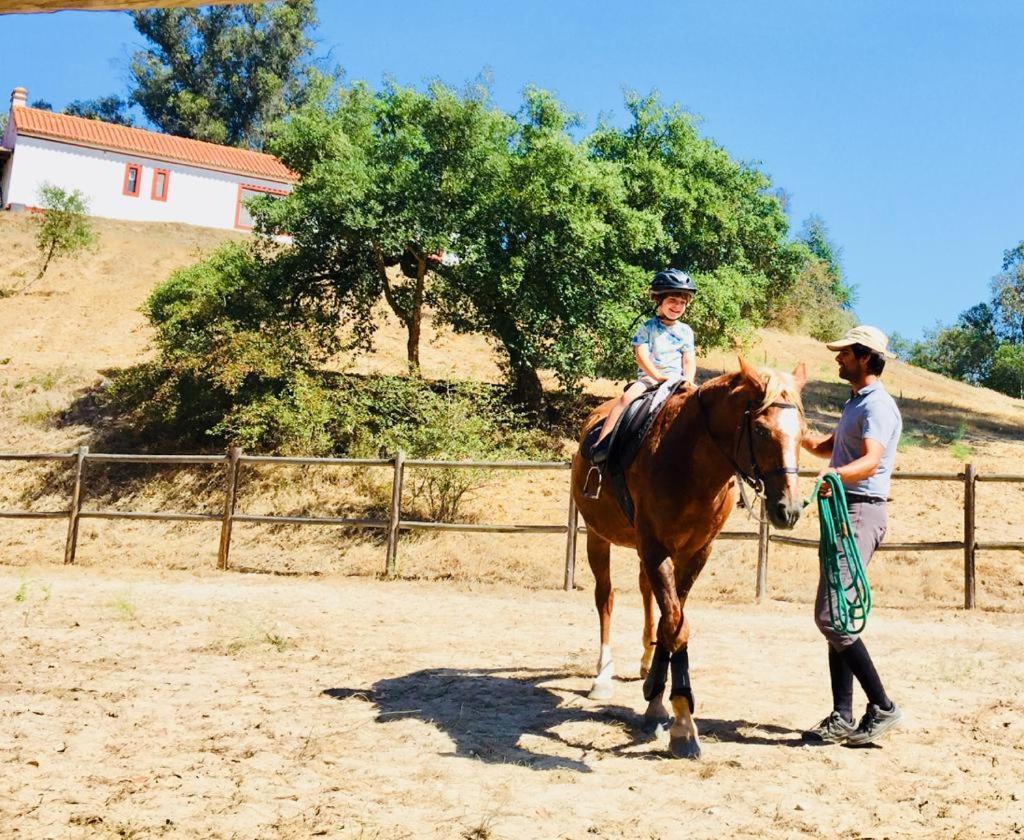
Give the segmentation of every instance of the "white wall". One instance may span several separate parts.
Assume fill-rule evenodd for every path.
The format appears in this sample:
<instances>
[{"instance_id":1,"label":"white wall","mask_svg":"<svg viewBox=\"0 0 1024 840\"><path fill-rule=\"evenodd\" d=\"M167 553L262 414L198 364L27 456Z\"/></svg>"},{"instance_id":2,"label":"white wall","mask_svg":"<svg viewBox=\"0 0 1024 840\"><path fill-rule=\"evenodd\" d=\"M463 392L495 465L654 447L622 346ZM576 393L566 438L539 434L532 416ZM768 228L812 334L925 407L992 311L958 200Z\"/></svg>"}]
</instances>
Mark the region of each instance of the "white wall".
<instances>
[{"instance_id":1,"label":"white wall","mask_svg":"<svg viewBox=\"0 0 1024 840\"><path fill-rule=\"evenodd\" d=\"M217 228L235 229L239 184L253 185L281 191L291 189L288 184L206 170L196 167L144 158L123 153L86 148L33 137L16 136L10 170L10 182L3 199L7 204L40 205L39 190L43 183L50 183L68 191L80 189L88 201L91 215L126 220L149 221L172 221ZM126 167L128 163L142 165L141 184L137 198L123 194ZM155 169L164 169L170 172L166 202L151 198Z\"/></svg>"},{"instance_id":2,"label":"white wall","mask_svg":"<svg viewBox=\"0 0 1024 840\"><path fill-rule=\"evenodd\" d=\"M13 158L8 158L4 163L0 172L0 210L7 203L7 194L13 162ZM14 132L13 120L9 117L0 144L2 146L9 149L13 148L15 135Z\"/></svg>"}]
</instances>

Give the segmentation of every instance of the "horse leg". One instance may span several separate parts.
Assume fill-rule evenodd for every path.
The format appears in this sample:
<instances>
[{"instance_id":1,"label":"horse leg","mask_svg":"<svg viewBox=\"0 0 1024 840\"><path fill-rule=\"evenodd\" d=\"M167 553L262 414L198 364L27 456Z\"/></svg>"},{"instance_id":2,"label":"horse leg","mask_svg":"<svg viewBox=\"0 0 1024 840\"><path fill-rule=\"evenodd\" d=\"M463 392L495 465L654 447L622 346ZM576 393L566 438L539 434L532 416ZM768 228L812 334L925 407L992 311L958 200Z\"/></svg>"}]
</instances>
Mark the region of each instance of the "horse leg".
<instances>
[{"instance_id":1,"label":"horse leg","mask_svg":"<svg viewBox=\"0 0 1024 840\"><path fill-rule=\"evenodd\" d=\"M656 603L650 583L642 566L639 571L639 586L642 597L644 612L644 622L642 640L643 647L640 668L640 679L645 679L650 672L655 653L657 638L657 626L654 618Z\"/></svg>"},{"instance_id":2,"label":"horse leg","mask_svg":"<svg viewBox=\"0 0 1024 840\"><path fill-rule=\"evenodd\" d=\"M683 645L672 653L670 662L672 681L670 700L673 711L673 721L669 731L669 746L671 754L678 758L699 758L701 753L697 727L693 717L695 705L689 674L688 648L687 644L689 632L688 622L684 617L683 630L681 635L684 640Z\"/></svg>"},{"instance_id":3,"label":"horse leg","mask_svg":"<svg viewBox=\"0 0 1024 840\"><path fill-rule=\"evenodd\" d=\"M644 593L645 609L645 642L651 636L657 639L652 651L650 665L643 687L644 698L649 702L644 714L644 729L649 732L668 724L671 719L663 700L664 690L667 682L673 641L676 631L668 629L677 627L677 616L681 616L678 600L675 596L673 560L664 557L664 552L657 551L643 558L641 576L647 583ZM653 617L653 607L649 603L648 592L660 608L661 616L656 635Z\"/></svg>"},{"instance_id":4,"label":"horse leg","mask_svg":"<svg viewBox=\"0 0 1024 840\"><path fill-rule=\"evenodd\" d=\"M699 758L701 752L697 727L693 717L695 702L689 675L688 644L690 629L688 619L682 612L680 628L671 646L672 653L670 663L672 682L670 700L674 714L673 723L669 732L671 755L681 758ZM687 562L676 562L675 567L675 591L682 607L695 580L709 557L711 548L708 544Z\"/></svg>"},{"instance_id":5,"label":"horse leg","mask_svg":"<svg viewBox=\"0 0 1024 840\"><path fill-rule=\"evenodd\" d=\"M599 536L593 530L587 529L587 549L588 561L595 579L595 601L600 623L600 651L597 666L597 673L588 696L595 700L606 700L611 698L613 691L612 682L615 672L610 643L611 621L614 602L614 591L611 584L610 567L610 543Z\"/></svg>"}]
</instances>

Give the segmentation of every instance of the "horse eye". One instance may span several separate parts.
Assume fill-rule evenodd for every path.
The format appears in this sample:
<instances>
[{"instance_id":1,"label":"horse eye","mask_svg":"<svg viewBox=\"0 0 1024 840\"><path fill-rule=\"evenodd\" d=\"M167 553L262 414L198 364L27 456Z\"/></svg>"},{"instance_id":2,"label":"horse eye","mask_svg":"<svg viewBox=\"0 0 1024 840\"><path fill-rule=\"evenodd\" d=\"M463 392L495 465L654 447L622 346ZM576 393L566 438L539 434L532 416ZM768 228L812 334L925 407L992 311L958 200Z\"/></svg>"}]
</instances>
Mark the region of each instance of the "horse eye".
<instances>
[{"instance_id":1,"label":"horse eye","mask_svg":"<svg viewBox=\"0 0 1024 840\"><path fill-rule=\"evenodd\" d=\"M755 431L759 437L766 438L770 438L771 434L770 430L764 426L759 425L754 427Z\"/></svg>"}]
</instances>

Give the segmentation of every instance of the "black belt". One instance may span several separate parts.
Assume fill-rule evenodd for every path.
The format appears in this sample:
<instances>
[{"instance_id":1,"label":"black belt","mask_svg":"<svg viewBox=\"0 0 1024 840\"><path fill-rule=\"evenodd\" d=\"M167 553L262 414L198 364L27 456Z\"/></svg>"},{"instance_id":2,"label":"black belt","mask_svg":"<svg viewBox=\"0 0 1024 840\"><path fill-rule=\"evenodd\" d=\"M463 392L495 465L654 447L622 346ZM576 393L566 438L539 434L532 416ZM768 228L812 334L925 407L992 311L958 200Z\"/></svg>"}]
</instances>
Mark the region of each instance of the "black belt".
<instances>
[{"instance_id":1,"label":"black belt","mask_svg":"<svg viewBox=\"0 0 1024 840\"><path fill-rule=\"evenodd\" d=\"M886 498L853 493L846 493L846 499L848 503L867 504L883 504L887 501Z\"/></svg>"}]
</instances>

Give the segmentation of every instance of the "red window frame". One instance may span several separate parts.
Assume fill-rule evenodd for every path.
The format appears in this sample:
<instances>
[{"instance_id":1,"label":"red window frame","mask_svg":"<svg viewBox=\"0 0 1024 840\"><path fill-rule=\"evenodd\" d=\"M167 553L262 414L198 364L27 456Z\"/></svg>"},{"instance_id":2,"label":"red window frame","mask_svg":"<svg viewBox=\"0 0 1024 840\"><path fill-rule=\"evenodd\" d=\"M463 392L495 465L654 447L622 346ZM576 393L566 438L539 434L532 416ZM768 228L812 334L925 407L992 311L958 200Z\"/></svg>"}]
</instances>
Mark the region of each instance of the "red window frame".
<instances>
[{"instance_id":1,"label":"red window frame","mask_svg":"<svg viewBox=\"0 0 1024 840\"><path fill-rule=\"evenodd\" d=\"M139 197L141 189L141 184L143 168L141 164L126 163L123 184L123 195L130 197ZM132 170L135 170L135 187L133 192L129 190L130 177Z\"/></svg>"},{"instance_id":2,"label":"red window frame","mask_svg":"<svg viewBox=\"0 0 1024 840\"><path fill-rule=\"evenodd\" d=\"M276 189L253 184L240 183L237 190L236 205L235 229L245 231L252 231L252 226L241 225L242 197L244 191L257 192L273 195L281 196L285 196L290 193L286 190Z\"/></svg>"},{"instance_id":3,"label":"red window frame","mask_svg":"<svg viewBox=\"0 0 1024 840\"><path fill-rule=\"evenodd\" d=\"M166 202L167 200L169 189L170 171L167 169L154 169L152 178L151 195L151 200ZM158 176L162 174L164 176L163 191L163 195L158 195L157 188Z\"/></svg>"}]
</instances>

